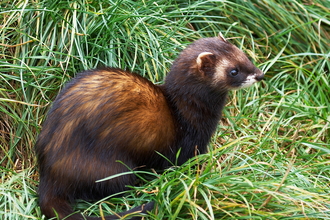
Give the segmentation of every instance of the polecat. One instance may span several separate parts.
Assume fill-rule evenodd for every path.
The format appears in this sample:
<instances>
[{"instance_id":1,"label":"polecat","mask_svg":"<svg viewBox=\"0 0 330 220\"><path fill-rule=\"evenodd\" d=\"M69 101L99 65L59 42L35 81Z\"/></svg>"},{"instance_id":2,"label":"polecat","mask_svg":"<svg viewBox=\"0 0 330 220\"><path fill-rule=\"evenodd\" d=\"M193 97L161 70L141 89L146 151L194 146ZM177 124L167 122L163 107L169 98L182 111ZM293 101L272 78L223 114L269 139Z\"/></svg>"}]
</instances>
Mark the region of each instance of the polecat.
<instances>
[{"instance_id":1,"label":"polecat","mask_svg":"<svg viewBox=\"0 0 330 220\"><path fill-rule=\"evenodd\" d=\"M163 85L157 86L139 75L119 69L111 68L96 69L83 72L66 85L55 100L41 131L35 147L39 165L40 174L39 197L42 214L49 218L57 216L61 219L70 215L67 219L73 220L84 219L101 219L94 217L85 217L78 213L74 214L70 204L76 199L91 200L97 200L118 192L124 191L128 185L133 185L136 179L135 175L125 175L101 182L96 181L112 175L124 172L140 167L163 169L173 164L180 165L196 155L196 148L200 155L206 152L208 143L220 119L222 110L225 104L228 91L250 86L254 83L263 79L264 74L252 64L243 52L228 42L222 35L218 37L199 39L183 50L172 66ZM133 211L145 212L153 209L153 202L140 206L132 210L118 214L122 216ZM105 219L117 219L115 215Z\"/></svg>"}]
</instances>

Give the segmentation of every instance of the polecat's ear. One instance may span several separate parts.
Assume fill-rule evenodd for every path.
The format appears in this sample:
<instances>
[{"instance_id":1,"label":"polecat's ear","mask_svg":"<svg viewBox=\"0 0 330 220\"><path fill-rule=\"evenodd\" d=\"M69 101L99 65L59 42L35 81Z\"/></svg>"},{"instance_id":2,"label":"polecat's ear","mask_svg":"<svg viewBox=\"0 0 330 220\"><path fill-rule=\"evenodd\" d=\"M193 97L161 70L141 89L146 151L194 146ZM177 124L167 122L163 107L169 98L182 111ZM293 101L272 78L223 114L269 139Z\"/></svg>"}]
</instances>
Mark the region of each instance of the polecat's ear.
<instances>
[{"instance_id":1,"label":"polecat's ear","mask_svg":"<svg viewBox=\"0 0 330 220\"><path fill-rule=\"evenodd\" d=\"M205 76L205 75L210 74L212 74L214 70L216 59L214 54L210 52L203 52L199 54L196 60L198 71Z\"/></svg>"},{"instance_id":2,"label":"polecat's ear","mask_svg":"<svg viewBox=\"0 0 330 220\"><path fill-rule=\"evenodd\" d=\"M218 39L219 37L222 41L227 42L227 41L224 36L223 36L221 32L219 32Z\"/></svg>"}]
</instances>

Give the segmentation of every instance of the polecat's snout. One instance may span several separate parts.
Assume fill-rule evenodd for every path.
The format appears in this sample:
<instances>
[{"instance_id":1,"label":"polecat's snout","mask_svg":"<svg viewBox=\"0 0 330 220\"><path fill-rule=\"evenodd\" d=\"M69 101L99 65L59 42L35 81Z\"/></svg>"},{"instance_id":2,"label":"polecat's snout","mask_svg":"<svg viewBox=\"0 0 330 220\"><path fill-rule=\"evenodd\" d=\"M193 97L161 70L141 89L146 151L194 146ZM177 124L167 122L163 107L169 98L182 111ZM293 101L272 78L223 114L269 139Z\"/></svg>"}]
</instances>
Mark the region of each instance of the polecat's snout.
<instances>
[{"instance_id":1,"label":"polecat's snout","mask_svg":"<svg viewBox=\"0 0 330 220\"><path fill-rule=\"evenodd\" d=\"M258 82L259 81L263 80L265 75L264 74L261 70L260 73L256 75L255 74L255 78Z\"/></svg>"},{"instance_id":2,"label":"polecat's snout","mask_svg":"<svg viewBox=\"0 0 330 220\"><path fill-rule=\"evenodd\" d=\"M264 73L260 70L258 70L258 72L247 76L244 81L240 84L241 85L235 88L232 88L235 90L240 89L247 88L251 86L255 83L260 81L264 79Z\"/></svg>"}]
</instances>

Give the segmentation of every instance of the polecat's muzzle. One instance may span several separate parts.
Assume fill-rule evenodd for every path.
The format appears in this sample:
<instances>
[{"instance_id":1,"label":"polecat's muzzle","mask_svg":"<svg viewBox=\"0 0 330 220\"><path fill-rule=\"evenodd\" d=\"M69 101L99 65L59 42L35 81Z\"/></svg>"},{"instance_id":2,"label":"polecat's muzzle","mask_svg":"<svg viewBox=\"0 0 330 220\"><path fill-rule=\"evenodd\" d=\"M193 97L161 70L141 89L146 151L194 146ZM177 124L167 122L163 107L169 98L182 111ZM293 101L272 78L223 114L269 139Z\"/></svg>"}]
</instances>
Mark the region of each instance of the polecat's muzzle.
<instances>
[{"instance_id":1,"label":"polecat's muzzle","mask_svg":"<svg viewBox=\"0 0 330 220\"><path fill-rule=\"evenodd\" d=\"M260 75L259 73L256 77L255 75L255 78L258 82L259 81L263 80L265 75L264 74L262 71Z\"/></svg>"}]
</instances>

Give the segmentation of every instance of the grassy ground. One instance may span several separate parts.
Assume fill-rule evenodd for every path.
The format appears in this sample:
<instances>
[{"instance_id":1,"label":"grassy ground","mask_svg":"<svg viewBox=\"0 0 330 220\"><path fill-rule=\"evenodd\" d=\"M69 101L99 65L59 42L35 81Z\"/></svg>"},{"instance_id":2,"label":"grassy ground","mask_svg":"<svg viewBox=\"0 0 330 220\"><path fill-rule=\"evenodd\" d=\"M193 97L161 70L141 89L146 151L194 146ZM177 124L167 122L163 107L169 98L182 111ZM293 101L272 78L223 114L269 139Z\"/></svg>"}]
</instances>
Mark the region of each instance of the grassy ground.
<instances>
[{"instance_id":1,"label":"grassy ground","mask_svg":"<svg viewBox=\"0 0 330 220\"><path fill-rule=\"evenodd\" d=\"M2 0L0 4L0 85L0 219L43 219L37 203L36 189L38 184L38 176L33 146L51 102L67 80L81 70L107 65L136 71L156 83L161 83L172 62L180 51L191 41L202 37L215 36L220 31L233 43L242 48L266 74L266 80L252 88L231 93L223 118L210 144L210 152L193 159L181 167L173 167L141 186L134 187L125 198L110 199L96 204L81 202L76 206L87 214L100 214L100 208L105 213L118 212L154 199L158 205L149 219L330 219L330 60L330 2L326 0L306 1L299 0L295 1L183 1L179 0L141 1L120 0L96 1ZM196 169L195 163L203 165Z\"/></svg>"}]
</instances>

